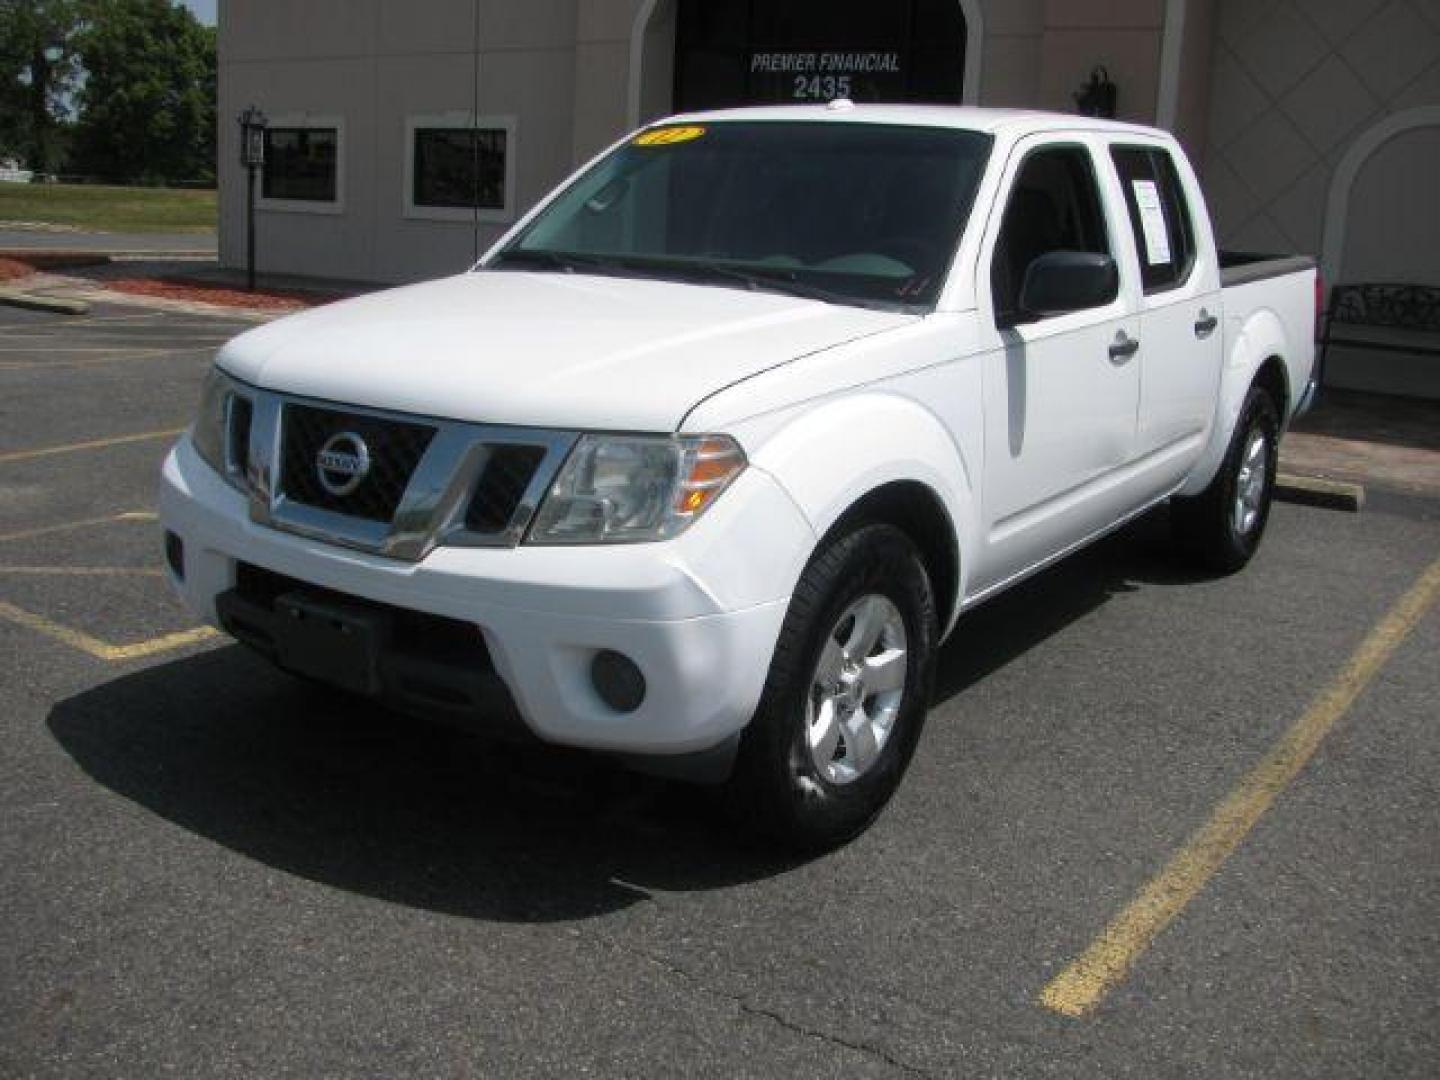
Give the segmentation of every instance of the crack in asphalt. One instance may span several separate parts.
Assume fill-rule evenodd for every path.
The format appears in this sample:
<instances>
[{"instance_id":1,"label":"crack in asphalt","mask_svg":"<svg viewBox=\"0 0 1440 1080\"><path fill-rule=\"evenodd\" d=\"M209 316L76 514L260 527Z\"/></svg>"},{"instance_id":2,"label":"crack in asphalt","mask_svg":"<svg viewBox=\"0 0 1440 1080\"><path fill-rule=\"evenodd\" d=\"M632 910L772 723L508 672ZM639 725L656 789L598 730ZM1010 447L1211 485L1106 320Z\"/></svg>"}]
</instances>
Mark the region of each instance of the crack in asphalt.
<instances>
[{"instance_id":1,"label":"crack in asphalt","mask_svg":"<svg viewBox=\"0 0 1440 1080\"><path fill-rule=\"evenodd\" d=\"M898 1059L883 1048L867 1043L852 1041L822 1030L811 1028L796 1022L776 1011L753 1004L743 996L710 986L692 973L669 961L643 950L629 949L621 945L615 947L631 953L687 983L712 998L730 1002L746 1015L766 1019L789 1031L805 1037L848 1049L871 1057L907 1075L933 1080L932 1074Z\"/></svg>"}]
</instances>

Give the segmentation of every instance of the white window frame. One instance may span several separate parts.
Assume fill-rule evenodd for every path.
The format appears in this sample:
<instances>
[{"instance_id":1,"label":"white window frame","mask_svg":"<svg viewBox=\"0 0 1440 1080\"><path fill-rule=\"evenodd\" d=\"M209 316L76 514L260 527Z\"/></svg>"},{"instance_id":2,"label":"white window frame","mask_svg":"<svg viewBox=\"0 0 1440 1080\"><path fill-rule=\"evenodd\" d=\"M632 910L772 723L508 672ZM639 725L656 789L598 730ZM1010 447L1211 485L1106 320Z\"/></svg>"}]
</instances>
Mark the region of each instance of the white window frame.
<instances>
[{"instance_id":1,"label":"white window frame","mask_svg":"<svg viewBox=\"0 0 1440 1080\"><path fill-rule=\"evenodd\" d=\"M411 115L406 119L403 149L404 171L402 194L402 214L406 219L460 222L508 223L514 220L516 203L516 118L513 114L476 116L466 111L452 111L447 113ZM505 134L504 203L500 209L488 208L442 207L420 205L415 202L415 156L417 131L432 128L463 130L503 130Z\"/></svg>"},{"instance_id":2,"label":"white window frame","mask_svg":"<svg viewBox=\"0 0 1440 1080\"><path fill-rule=\"evenodd\" d=\"M336 131L336 164L335 199L330 201L268 198L263 195L263 175L257 180L256 205L258 210L292 213L305 213L335 215L345 212L346 144L344 118L337 115L327 115L299 112L274 116L267 120L267 128L332 129Z\"/></svg>"}]
</instances>

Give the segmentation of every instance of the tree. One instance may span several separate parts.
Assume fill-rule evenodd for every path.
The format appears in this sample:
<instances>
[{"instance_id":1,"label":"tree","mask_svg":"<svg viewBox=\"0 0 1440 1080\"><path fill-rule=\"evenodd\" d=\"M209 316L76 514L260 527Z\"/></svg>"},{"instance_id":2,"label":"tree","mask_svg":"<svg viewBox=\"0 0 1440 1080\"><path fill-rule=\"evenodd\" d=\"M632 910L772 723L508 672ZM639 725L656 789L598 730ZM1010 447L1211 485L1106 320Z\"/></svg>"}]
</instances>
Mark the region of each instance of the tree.
<instances>
[{"instance_id":1,"label":"tree","mask_svg":"<svg viewBox=\"0 0 1440 1080\"><path fill-rule=\"evenodd\" d=\"M76 36L76 49L86 75L78 96L80 115L75 132L72 163L82 171L111 179L155 182L215 179L216 58L214 29L201 25L189 11L167 0L89 0L86 23Z\"/></svg>"},{"instance_id":2,"label":"tree","mask_svg":"<svg viewBox=\"0 0 1440 1080\"><path fill-rule=\"evenodd\" d=\"M65 116L67 99L75 81L77 69L74 42L82 13L80 0L0 0L0 153L21 155L35 172L52 172L58 164L55 134L57 118Z\"/></svg>"}]
</instances>

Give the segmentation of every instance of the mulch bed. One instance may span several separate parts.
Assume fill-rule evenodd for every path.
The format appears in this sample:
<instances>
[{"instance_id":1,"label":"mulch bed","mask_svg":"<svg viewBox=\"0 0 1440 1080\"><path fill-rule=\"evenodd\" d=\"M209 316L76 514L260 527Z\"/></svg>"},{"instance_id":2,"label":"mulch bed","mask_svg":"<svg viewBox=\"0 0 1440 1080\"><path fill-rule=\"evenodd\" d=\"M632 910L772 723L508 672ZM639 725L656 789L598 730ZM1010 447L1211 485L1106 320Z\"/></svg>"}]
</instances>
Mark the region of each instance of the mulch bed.
<instances>
[{"instance_id":1,"label":"mulch bed","mask_svg":"<svg viewBox=\"0 0 1440 1080\"><path fill-rule=\"evenodd\" d=\"M99 279L96 283L104 288L127 294L242 308L282 311L302 310L343 299L346 294L280 289L257 289L254 293L238 288L204 284L180 277L142 277L136 278ZM85 265L96 265L97 259L59 255L52 256L47 253L19 258L0 256L0 283L15 281L43 270L56 270Z\"/></svg>"},{"instance_id":2,"label":"mulch bed","mask_svg":"<svg viewBox=\"0 0 1440 1080\"><path fill-rule=\"evenodd\" d=\"M0 257L0 282L6 282L16 280L30 275L35 272L35 268L28 263L16 259Z\"/></svg>"},{"instance_id":3,"label":"mulch bed","mask_svg":"<svg viewBox=\"0 0 1440 1080\"><path fill-rule=\"evenodd\" d=\"M343 295L290 290L258 289L254 292L240 289L198 284L192 281L170 278L135 278L104 281L104 288L129 294L244 308L284 311L310 308L342 299Z\"/></svg>"}]
</instances>

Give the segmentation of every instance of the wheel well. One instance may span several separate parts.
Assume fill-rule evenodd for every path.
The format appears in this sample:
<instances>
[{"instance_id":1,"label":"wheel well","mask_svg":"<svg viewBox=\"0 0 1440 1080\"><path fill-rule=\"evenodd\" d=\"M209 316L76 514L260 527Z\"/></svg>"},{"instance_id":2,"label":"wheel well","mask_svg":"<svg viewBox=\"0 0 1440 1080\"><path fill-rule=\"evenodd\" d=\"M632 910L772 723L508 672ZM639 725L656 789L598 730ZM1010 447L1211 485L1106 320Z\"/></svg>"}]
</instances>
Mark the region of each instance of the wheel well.
<instances>
[{"instance_id":1,"label":"wheel well","mask_svg":"<svg viewBox=\"0 0 1440 1080\"><path fill-rule=\"evenodd\" d=\"M942 629L947 626L957 600L960 556L955 532L948 513L938 495L927 485L914 481L895 481L874 489L852 504L827 532L825 542L865 523L888 523L904 531L919 550L932 584L939 624Z\"/></svg>"},{"instance_id":2,"label":"wheel well","mask_svg":"<svg viewBox=\"0 0 1440 1080\"><path fill-rule=\"evenodd\" d=\"M1289 412L1289 397L1288 374L1284 364L1280 357L1273 355L1266 359L1255 376L1252 384L1265 390L1272 398L1280 418L1282 431Z\"/></svg>"}]
</instances>

